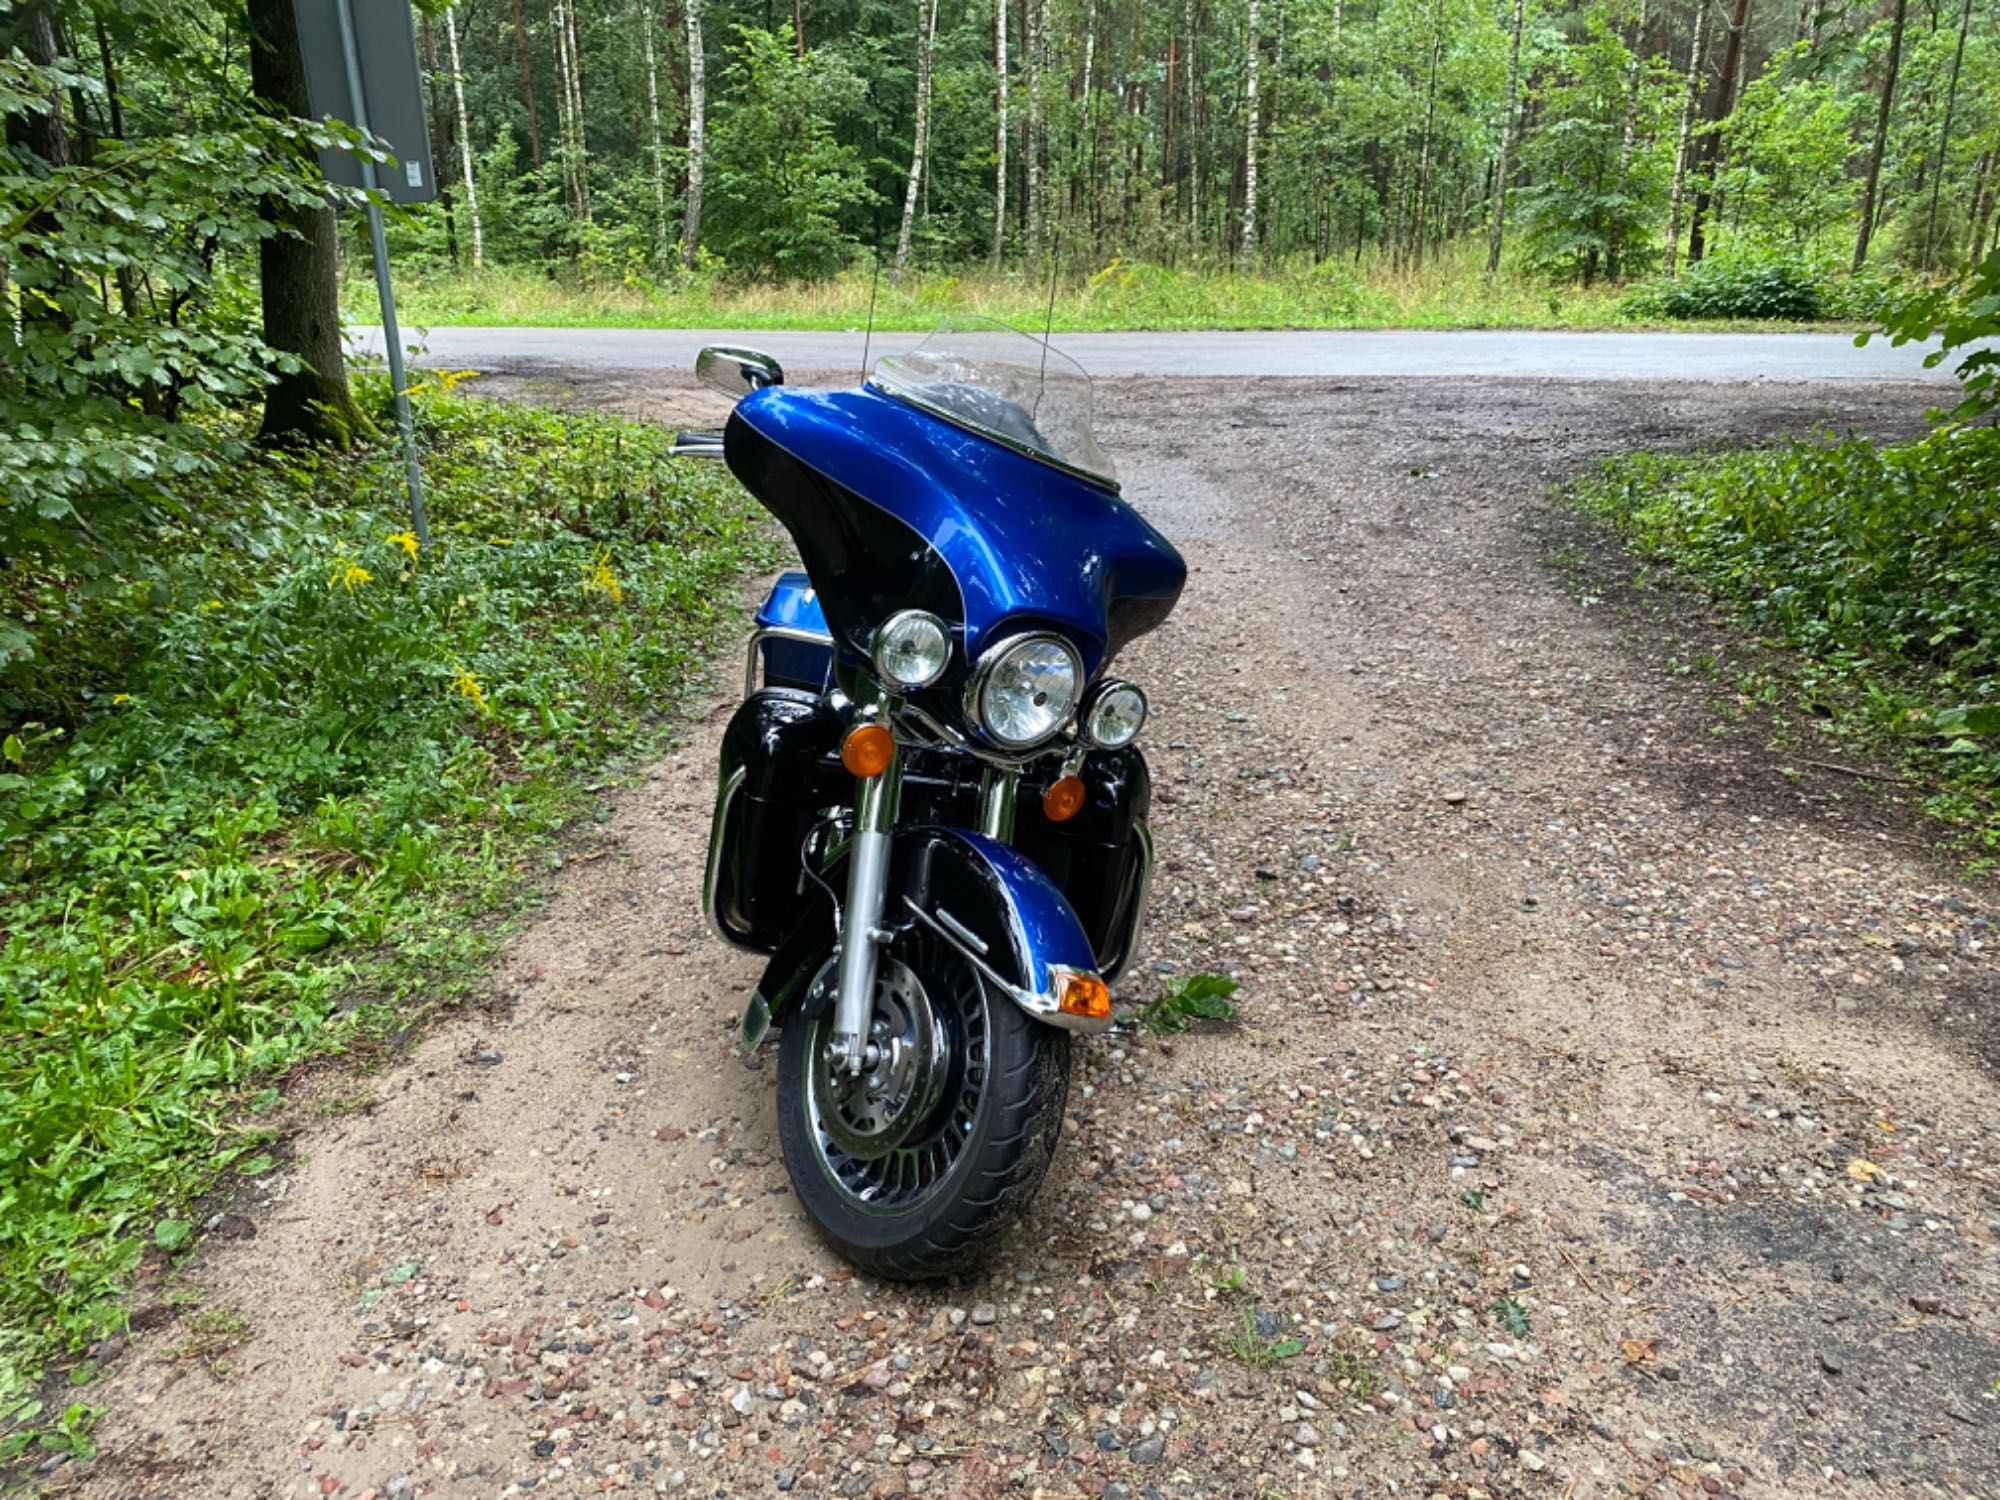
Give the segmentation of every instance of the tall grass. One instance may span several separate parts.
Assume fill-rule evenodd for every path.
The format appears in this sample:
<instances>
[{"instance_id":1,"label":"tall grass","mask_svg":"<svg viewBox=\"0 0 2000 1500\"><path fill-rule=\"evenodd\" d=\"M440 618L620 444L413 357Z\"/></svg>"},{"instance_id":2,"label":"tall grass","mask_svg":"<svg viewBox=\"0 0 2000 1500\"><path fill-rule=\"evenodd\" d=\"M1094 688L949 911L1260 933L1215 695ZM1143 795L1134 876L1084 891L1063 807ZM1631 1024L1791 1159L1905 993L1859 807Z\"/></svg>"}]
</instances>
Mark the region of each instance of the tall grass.
<instances>
[{"instance_id":1,"label":"tall grass","mask_svg":"<svg viewBox=\"0 0 2000 1500\"><path fill-rule=\"evenodd\" d=\"M510 265L461 275L436 266L403 275L399 290L405 318L418 326L476 325L856 329L867 323L872 303L877 328L924 330L953 315L975 315L1036 329L1047 319L1057 331L1338 328L1589 328L1620 324L1620 287L1556 287L1509 272L1487 278L1482 248L1465 245L1415 271L1375 259L1288 264L1257 275L1219 268L1176 269L1118 258L1057 280L1052 313L1048 278L1020 272L912 273L897 285L862 268L816 282L761 284L698 276L678 285L601 279L592 282ZM347 287L349 312L357 321L374 319L373 285L356 281Z\"/></svg>"}]
</instances>

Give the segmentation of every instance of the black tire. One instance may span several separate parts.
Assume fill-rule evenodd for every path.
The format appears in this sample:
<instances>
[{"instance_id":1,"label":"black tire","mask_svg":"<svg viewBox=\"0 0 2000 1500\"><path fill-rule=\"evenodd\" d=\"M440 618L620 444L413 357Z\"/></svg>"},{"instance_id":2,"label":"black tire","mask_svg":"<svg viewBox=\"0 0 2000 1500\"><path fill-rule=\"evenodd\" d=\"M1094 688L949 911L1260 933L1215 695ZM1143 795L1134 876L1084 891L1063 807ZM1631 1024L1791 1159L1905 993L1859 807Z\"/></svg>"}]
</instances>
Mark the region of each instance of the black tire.
<instances>
[{"instance_id":1,"label":"black tire","mask_svg":"<svg viewBox=\"0 0 2000 1500\"><path fill-rule=\"evenodd\" d=\"M902 1124L910 1133L900 1150L882 1158L847 1157L820 1127L813 1071L831 1030L831 997L817 991L781 1035L777 1087L779 1139L793 1187L822 1238L842 1257L862 1270L893 1280L926 1280L958 1274L976 1262L1030 1203L1056 1150L1067 1094L1070 1066L1069 1034L1032 1020L936 936L925 933L901 938L883 953L885 972L896 963L914 975L947 1037L951 1060L940 1100L927 1111L911 1109Z\"/></svg>"}]
</instances>

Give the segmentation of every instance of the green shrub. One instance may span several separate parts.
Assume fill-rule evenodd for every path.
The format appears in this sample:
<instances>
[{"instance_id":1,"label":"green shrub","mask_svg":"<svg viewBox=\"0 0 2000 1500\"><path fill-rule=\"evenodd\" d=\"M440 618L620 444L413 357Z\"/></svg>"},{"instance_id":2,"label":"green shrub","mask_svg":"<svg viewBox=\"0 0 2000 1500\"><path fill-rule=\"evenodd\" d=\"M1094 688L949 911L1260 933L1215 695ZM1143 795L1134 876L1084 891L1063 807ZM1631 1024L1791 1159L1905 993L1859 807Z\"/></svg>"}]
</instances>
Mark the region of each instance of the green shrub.
<instances>
[{"instance_id":1,"label":"green shrub","mask_svg":"<svg viewBox=\"0 0 2000 1500\"><path fill-rule=\"evenodd\" d=\"M508 890L533 845L575 812L582 770L646 745L700 661L734 577L767 553L769 531L721 472L665 457L665 435L634 424L468 402L433 390L418 401L433 522L432 545L419 547L401 515L401 464L392 450L327 461L248 455L214 478L189 481L189 506L154 519L143 568L84 594L56 567L17 557L0 574L0 590L38 621L43 651L0 672L0 1415L14 1414L35 1368L116 1324L116 1293L147 1248L172 1254L186 1202L223 1172L264 1170L263 1135L238 1107L253 1085L356 1034L359 999L446 985L485 941L467 917Z\"/></svg>"},{"instance_id":2,"label":"green shrub","mask_svg":"<svg viewBox=\"0 0 2000 1500\"><path fill-rule=\"evenodd\" d=\"M1647 283L1628 296L1625 306L1629 316L1675 320L1813 321L1827 316L1826 280L1805 257L1783 255L1742 258L1709 258L1687 267L1676 277Z\"/></svg>"},{"instance_id":3,"label":"green shrub","mask_svg":"<svg viewBox=\"0 0 2000 1500\"><path fill-rule=\"evenodd\" d=\"M1944 425L1916 442L1884 446L1858 439L1826 444L1795 442L1761 450L1690 457L1643 453L1621 457L1576 492L1583 506L1621 527L1641 554L1669 560L1714 593L1737 603L1762 631L1802 651L1800 688L1844 728L1887 736L1946 791L1939 810L1977 819L1988 842L2000 842L2000 545L1996 545L1996 495L2000 495L2000 429Z\"/></svg>"}]
</instances>

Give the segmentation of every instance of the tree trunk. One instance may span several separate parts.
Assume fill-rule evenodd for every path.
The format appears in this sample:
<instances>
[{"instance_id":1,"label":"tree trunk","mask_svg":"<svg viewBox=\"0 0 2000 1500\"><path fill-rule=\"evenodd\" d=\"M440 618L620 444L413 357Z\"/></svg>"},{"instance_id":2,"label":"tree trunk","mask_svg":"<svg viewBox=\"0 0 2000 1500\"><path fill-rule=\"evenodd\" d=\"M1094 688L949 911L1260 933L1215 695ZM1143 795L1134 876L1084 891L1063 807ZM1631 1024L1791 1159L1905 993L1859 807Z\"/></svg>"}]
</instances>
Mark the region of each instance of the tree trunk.
<instances>
[{"instance_id":1,"label":"tree trunk","mask_svg":"<svg viewBox=\"0 0 2000 1500\"><path fill-rule=\"evenodd\" d=\"M1431 165L1432 145L1435 123L1437 75L1441 58L1442 36L1435 0L1432 7L1432 44L1426 90L1426 113L1421 139L1415 205L1410 234L1410 259L1414 269L1422 269Z\"/></svg>"},{"instance_id":2,"label":"tree trunk","mask_svg":"<svg viewBox=\"0 0 2000 1500\"><path fill-rule=\"evenodd\" d=\"M1957 92L1972 7L1971 0L1963 0L1960 25L1948 85L1943 121L1940 131L1938 157L1933 177L1921 258L1925 270L1935 266L1935 234L1940 192L1945 178Z\"/></svg>"},{"instance_id":3,"label":"tree trunk","mask_svg":"<svg viewBox=\"0 0 2000 1500\"><path fill-rule=\"evenodd\" d=\"M1663 261L1664 273L1671 278L1676 274L1687 175L1693 138L1693 127L1700 96L1701 73L1707 41L1707 24L1710 0L1695 0L1696 9L1677 137L1677 148L1670 196L1669 215Z\"/></svg>"},{"instance_id":4,"label":"tree trunk","mask_svg":"<svg viewBox=\"0 0 2000 1500\"><path fill-rule=\"evenodd\" d=\"M582 71L579 0L566 0L562 10L568 29L569 83L571 91L571 109L580 218L586 226L592 222L592 202L589 173L589 151L586 126L584 83Z\"/></svg>"},{"instance_id":5,"label":"tree trunk","mask_svg":"<svg viewBox=\"0 0 2000 1500\"><path fill-rule=\"evenodd\" d=\"M1025 156L1028 259L1030 266L1039 266L1043 254L1045 215L1041 166L1043 120L1042 112L1042 26L1045 19L1045 0L1024 0L1024 14L1027 30L1024 48L1028 73L1028 114Z\"/></svg>"},{"instance_id":6,"label":"tree trunk","mask_svg":"<svg viewBox=\"0 0 2000 1500\"><path fill-rule=\"evenodd\" d=\"M1648 0L1639 0L1631 47L1632 57L1629 73L1629 86L1618 161L1618 179L1621 184L1627 180L1635 141L1637 121L1644 70L1643 50L1648 16ZM1609 279L1616 281L1623 271L1620 245L1615 240L1607 249L1606 272Z\"/></svg>"},{"instance_id":7,"label":"tree trunk","mask_svg":"<svg viewBox=\"0 0 2000 1500\"><path fill-rule=\"evenodd\" d=\"M801 61L806 56L806 46L803 33L802 6L801 0L793 0L793 21L796 55Z\"/></svg>"},{"instance_id":8,"label":"tree trunk","mask_svg":"<svg viewBox=\"0 0 2000 1500\"><path fill-rule=\"evenodd\" d=\"M521 0L512 0L512 14L517 60L527 112L531 157L535 170L539 172L543 163L543 153L538 121L534 84L530 64L527 38L521 10Z\"/></svg>"},{"instance_id":9,"label":"tree trunk","mask_svg":"<svg viewBox=\"0 0 2000 1500\"><path fill-rule=\"evenodd\" d=\"M685 13L688 59L688 159L682 253L684 266L691 270L695 265L700 238L703 178L706 101L705 68L701 24L701 0L686 0Z\"/></svg>"},{"instance_id":10,"label":"tree trunk","mask_svg":"<svg viewBox=\"0 0 2000 1500\"><path fill-rule=\"evenodd\" d=\"M1700 141L1697 166L1703 173L1698 182L1691 218L1688 257L1690 263L1700 262L1704 253L1704 221L1712 205L1714 175L1720 161L1721 147L1719 131L1712 130ZM1725 47L1716 108L1709 117L1710 126L1720 126L1733 112L1738 67L1749 14L1750 0L1737 0ZM1899 8L1907 0L1898 0Z\"/></svg>"},{"instance_id":11,"label":"tree trunk","mask_svg":"<svg viewBox=\"0 0 2000 1500\"><path fill-rule=\"evenodd\" d=\"M475 272L483 267L483 247L482 228L476 194L473 158L469 135L469 125L465 102L454 9L444 11L448 55L451 65L460 159L472 245L472 262Z\"/></svg>"},{"instance_id":12,"label":"tree trunk","mask_svg":"<svg viewBox=\"0 0 2000 1500\"><path fill-rule=\"evenodd\" d=\"M932 71L939 0L919 0L918 71L912 166L908 177L898 242L891 278L891 286L899 286L908 258L920 187L925 173L929 141Z\"/></svg>"},{"instance_id":13,"label":"tree trunk","mask_svg":"<svg viewBox=\"0 0 2000 1500\"><path fill-rule=\"evenodd\" d=\"M563 0L555 0L550 15L556 57L557 145L562 170L564 190L572 217L581 221L581 206L577 185L569 81L568 31L562 15Z\"/></svg>"},{"instance_id":14,"label":"tree trunk","mask_svg":"<svg viewBox=\"0 0 2000 1500\"><path fill-rule=\"evenodd\" d=\"M663 272L667 262L667 219L662 131L653 15L651 0L640 0L642 54L646 77L652 181L654 204L654 261L656 269Z\"/></svg>"},{"instance_id":15,"label":"tree trunk","mask_svg":"<svg viewBox=\"0 0 2000 1500\"><path fill-rule=\"evenodd\" d=\"M344 446L374 430L349 388L341 340L336 225L331 207L293 208L267 201L263 216L280 231L258 242L263 341L274 350L298 358L300 369L276 372L266 391L260 438L269 441L322 441ZM247 0L251 86L272 113L310 118L301 50L290 0Z\"/></svg>"},{"instance_id":16,"label":"tree trunk","mask_svg":"<svg viewBox=\"0 0 2000 1500\"><path fill-rule=\"evenodd\" d=\"M1497 273L1500 264L1505 224L1506 199L1511 168L1511 155L1517 126L1520 55L1524 16L1525 0L1515 0L1513 16L1505 110L1495 173L1486 273L1491 276Z\"/></svg>"},{"instance_id":17,"label":"tree trunk","mask_svg":"<svg viewBox=\"0 0 2000 1500\"><path fill-rule=\"evenodd\" d=\"M1865 179L1852 269L1859 271L1865 263L1875 220L1880 175L1892 114L1893 97L1898 75L1908 0L1896 0L1886 71Z\"/></svg>"},{"instance_id":18,"label":"tree trunk","mask_svg":"<svg viewBox=\"0 0 2000 1500\"><path fill-rule=\"evenodd\" d=\"M446 114L440 99L440 75L431 16L420 13L418 17L421 71L428 102L430 129L441 161L448 164L452 155L453 122ZM449 259L455 273L461 269L455 198L447 170L439 169L436 180L437 200L443 211Z\"/></svg>"},{"instance_id":19,"label":"tree trunk","mask_svg":"<svg viewBox=\"0 0 2000 1500\"><path fill-rule=\"evenodd\" d=\"M1259 123L1259 0L1249 0L1246 45L1246 78L1245 93L1246 115L1243 219L1239 261L1241 269L1246 272L1255 268L1257 251L1257 142Z\"/></svg>"},{"instance_id":20,"label":"tree trunk","mask_svg":"<svg viewBox=\"0 0 2000 1500\"><path fill-rule=\"evenodd\" d=\"M994 53L996 80L995 121L995 193L990 265L996 273L1001 267L1004 247L1007 206L1009 123L1008 119L1007 0L994 0Z\"/></svg>"},{"instance_id":21,"label":"tree trunk","mask_svg":"<svg viewBox=\"0 0 2000 1500\"><path fill-rule=\"evenodd\" d=\"M1969 257L1971 263L1976 264L1983 258L1989 214L1994 205L1994 198L1999 195L1989 193L1995 161L1995 153L1989 151L1980 160L1974 190L1970 214L1971 243Z\"/></svg>"},{"instance_id":22,"label":"tree trunk","mask_svg":"<svg viewBox=\"0 0 2000 1500\"><path fill-rule=\"evenodd\" d=\"M46 109L8 114L6 121L6 141L13 150L41 160L53 173L76 163L57 88L50 88ZM0 30L0 46L19 50L28 62L45 68L53 65L59 53L54 18L45 0L30 0L15 10ZM36 247L52 239L58 227L54 208L42 208L27 221L18 252L24 264L14 269L17 277L30 266L38 267L22 278L24 285L38 285L53 291L73 285L73 275L60 260L38 253ZM23 295L17 306L22 321L67 326L67 317ZM0 302L0 318L11 341L14 321Z\"/></svg>"}]
</instances>

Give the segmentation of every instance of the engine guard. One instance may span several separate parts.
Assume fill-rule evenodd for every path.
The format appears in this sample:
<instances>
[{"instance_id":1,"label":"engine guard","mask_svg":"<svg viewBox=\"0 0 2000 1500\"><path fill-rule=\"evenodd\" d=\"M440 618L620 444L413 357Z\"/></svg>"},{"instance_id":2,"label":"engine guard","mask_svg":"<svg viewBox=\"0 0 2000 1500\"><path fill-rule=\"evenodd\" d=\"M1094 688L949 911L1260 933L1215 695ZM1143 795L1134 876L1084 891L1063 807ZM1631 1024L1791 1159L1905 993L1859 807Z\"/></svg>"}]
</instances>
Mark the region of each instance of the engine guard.
<instances>
[{"instance_id":1,"label":"engine guard","mask_svg":"<svg viewBox=\"0 0 2000 1500\"><path fill-rule=\"evenodd\" d=\"M1111 1028L1111 1016L1081 1016L1060 1008L1065 976L1099 977L1090 941L1069 903L1039 867L1013 848L968 830L919 826L896 832L883 925L889 932L920 923L964 957L982 977L1034 1019L1071 1031L1099 1034ZM807 1000L809 987L835 946L831 902L817 899L774 954L742 1018L741 1041L746 1050L755 1048L770 1028Z\"/></svg>"}]
</instances>

